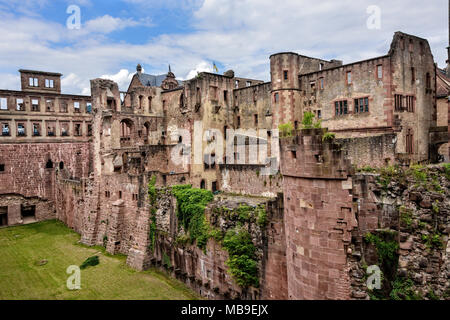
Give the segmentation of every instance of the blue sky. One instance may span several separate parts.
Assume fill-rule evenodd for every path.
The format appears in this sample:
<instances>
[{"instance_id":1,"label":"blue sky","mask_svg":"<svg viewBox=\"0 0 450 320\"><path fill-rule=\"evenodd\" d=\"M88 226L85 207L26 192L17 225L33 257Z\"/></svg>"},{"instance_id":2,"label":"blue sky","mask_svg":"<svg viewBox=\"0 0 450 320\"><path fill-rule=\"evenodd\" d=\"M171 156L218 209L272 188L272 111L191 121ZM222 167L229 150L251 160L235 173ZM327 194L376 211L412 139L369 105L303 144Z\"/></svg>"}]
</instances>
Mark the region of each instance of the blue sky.
<instances>
[{"instance_id":1,"label":"blue sky","mask_svg":"<svg viewBox=\"0 0 450 320\"><path fill-rule=\"evenodd\" d=\"M395 31L402 31L428 39L436 61L441 68L445 65L448 36L448 0L435 0L425 3L418 0L321 0L109 0L0 0L0 89L19 89L18 69L25 68L59 72L63 73L63 92L89 94L89 80L98 77L110 78L118 82L121 89L125 91L137 64L141 63L146 73L159 74L167 72L168 64L172 65L172 71L181 79L191 78L198 71L212 71L212 62L216 61L221 73L231 68L240 76L270 81L269 58L270 54L282 51L293 51L301 54L328 59L340 59L346 63L386 54ZM81 13L81 30L71 30L66 27L66 22L70 15L65 12L70 4L79 6ZM375 4L380 10L380 29L368 29L367 22L369 15L366 8Z\"/></svg>"}]
</instances>

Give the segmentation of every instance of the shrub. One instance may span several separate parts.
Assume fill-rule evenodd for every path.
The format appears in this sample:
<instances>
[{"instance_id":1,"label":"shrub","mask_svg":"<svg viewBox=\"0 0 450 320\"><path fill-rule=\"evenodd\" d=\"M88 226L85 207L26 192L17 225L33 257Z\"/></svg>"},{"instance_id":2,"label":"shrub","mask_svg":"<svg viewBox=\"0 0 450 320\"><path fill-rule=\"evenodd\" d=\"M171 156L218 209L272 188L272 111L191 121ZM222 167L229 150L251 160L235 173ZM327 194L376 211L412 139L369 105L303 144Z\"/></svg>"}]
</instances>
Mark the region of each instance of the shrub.
<instances>
[{"instance_id":1,"label":"shrub","mask_svg":"<svg viewBox=\"0 0 450 320\"><path fill-rule=\"evenodd\" d=\"M281 138L290 137L293 135L294 128L291 122L284 124L280 124L279 126L280 136Z\"/></svg>"},{"instance_id":2,"label":"shrub","mask_svg":"<svg viewBox=\"0 0 450 320\"><path fill-rule=\"evenodd\" d=\"M209 227L204 212L207 204L213 200L213 195L211 191L202 189L196 189L189 185L172 186L173 193L177 200L178 209L177 212L177 216L187 233L188 231L192 242L196 241L199 248L204 249L209 238Z\"/></svg>"},{"instance_id":3,"label":"shrub","mask_svg":"<svg viewBox=\"0 0 450 320\"><path fill-rule=\"evenodd\" d=\"M331 141L335 139L335 133L327 132L323 135L322 140L323 141Z\"/></svg>"},{"instance_id":4,"label":"shrub","mask_svg":"<svg viewBox=\"0 0 450 320\"><path fill-rule=\"evenodd\" d=\"M250 234L245 230L238 228L228 231L223 242L224 248L229 252L229 258L226 263L229 268L229 271L239 286L244 287L254 286L259 287L258 269L258 263L256 257L256 248L253 243Z\"/></svg>"},{"instance_id":5,"label":"shrub","mask_svg":"<svg viewBox=\"0 0 450 320\"><path fill-rule=\"evenodd\" d=\"M303 114L302 125L303 129L309 129L313 128L313 121L315 117L314 113L313 113L309 111Z\"/></svg>"},{"instance_id":6,"label":"shrub","mask_svg":"<svg viewBox=\"0 0 450 320\"><path fill-rule=\"evenodd\" d=\"M93 256L88 258L81 264L80 269L85 269L90 266L95 266L99 264L99 256Z\"/></svg>"}]
</instances>

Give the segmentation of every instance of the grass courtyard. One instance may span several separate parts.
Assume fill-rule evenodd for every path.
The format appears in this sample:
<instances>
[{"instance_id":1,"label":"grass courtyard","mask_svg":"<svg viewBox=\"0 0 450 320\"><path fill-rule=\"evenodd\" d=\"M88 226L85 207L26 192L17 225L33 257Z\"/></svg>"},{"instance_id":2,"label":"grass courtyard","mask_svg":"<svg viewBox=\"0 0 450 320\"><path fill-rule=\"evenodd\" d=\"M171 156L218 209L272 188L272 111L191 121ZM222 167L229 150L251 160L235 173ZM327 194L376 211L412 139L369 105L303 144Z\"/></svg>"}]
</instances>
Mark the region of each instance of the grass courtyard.
<instances>
[{"instance_id":1,"label":"grass courtyard","mask_svg":"<svg viewBox=\"0 0 450 320\"><path fill-rule=\"evenodd\" d=\"M143 272L134 271L126 265L126 256L111 256L99 247L89 248L78 243L80 236L58 221L47 221L28 225L0 229L0 300L38 299L43 300L81 299L104 300L116 299L131 300L160 300L171 299L175 300L198 299L197 295L182 283L168 277L159 271L151 270ZM70 275L65 272L70 265L80 266L89 256L98 255L101 262L97 265L81 270L81 289L73 291L66 288L66 281Z\"/></svg>"}]
</instances>

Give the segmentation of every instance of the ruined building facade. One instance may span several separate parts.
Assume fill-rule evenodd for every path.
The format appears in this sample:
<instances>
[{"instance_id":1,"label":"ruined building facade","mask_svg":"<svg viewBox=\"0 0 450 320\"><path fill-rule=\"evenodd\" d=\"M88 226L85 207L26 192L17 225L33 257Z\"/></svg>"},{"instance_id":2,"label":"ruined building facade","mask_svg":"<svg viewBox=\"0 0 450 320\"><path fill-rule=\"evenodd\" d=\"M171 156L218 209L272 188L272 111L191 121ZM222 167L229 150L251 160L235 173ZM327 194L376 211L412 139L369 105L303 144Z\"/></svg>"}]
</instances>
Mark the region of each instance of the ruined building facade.
<instances>
[{"instance_id":1,"label":"ruined building facade","mask_svg":"<svg viewBox=\"0 0 450 320\"><path fill-rule=\"evenodd\" d=\"M144 74L139 64L127 91L122 94L114 81L97 79L91 81L91 97L60 94L60 74L21 70L22 91L0 90L2 135L0 145L0 221L2 226L20 224L30 220L59 219L81 234L81 242L90 245L104 245L108 252L128 255L127 264L140 270L153 266L161 266L208 298L325 299L366 298L354 284L351 267L354 257L349 251L359 249L363 232L376 230L381 223L387 225L399 217L387 212L392 221L387 223L382 201L367 188L367 177L355 175L355 168L437 161L439 148L448 141L448 124L438 122L437 93L437 70L428 42L424 39L396 32L388 55L350 64L307 57L294 53L278 53L270 57L271 82L236 77L232 70L223 74L201 73L193 79L179 82L171 70L164 77ZM147 188L152 177L156 177L156 186L162 190L174 185L186 184L220 193L206 209L207 220L214 226L225 230L235 224L216 215L224 208L233 211L243 203L253 207L264 206L268 216L267 228L261 229L250 222L246 225L258 250L260 286L256 288L240 288L226 271L227 254L214 239L208 240L206 251L177 243L176 199L169 193L161 191L156 214L159 232L154 250L149 249L150 207ZM311 111L327 130L336 134L336 141L324 142L325 129L300 130L305 111ZM279 139L277 129L288 122L295 129L293 137ZM446 271L435 271L436 280ZM446 266L446 257L440 256L441 265Z\"/></svg>"}]
</instances>

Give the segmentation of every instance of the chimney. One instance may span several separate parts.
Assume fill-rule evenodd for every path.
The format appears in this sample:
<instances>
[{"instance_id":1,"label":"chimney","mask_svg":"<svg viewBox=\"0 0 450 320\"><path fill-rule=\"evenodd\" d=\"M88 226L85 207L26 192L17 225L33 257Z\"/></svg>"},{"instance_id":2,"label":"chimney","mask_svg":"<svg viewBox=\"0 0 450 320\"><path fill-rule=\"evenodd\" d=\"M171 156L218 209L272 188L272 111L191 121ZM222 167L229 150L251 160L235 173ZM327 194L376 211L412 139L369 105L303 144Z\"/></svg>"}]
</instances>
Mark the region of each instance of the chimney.
<instances>
[{"instance_id":1,"label":"chimney","mask_svg":"<svg viewBox=\"0 0 450 320\"><path fill-rule=\"evenodd\" d=\"M139 63L136 68L136 70L139 76L140 74L141 76L142 71L142 67Z\"/></svg>"}]
</instances>

